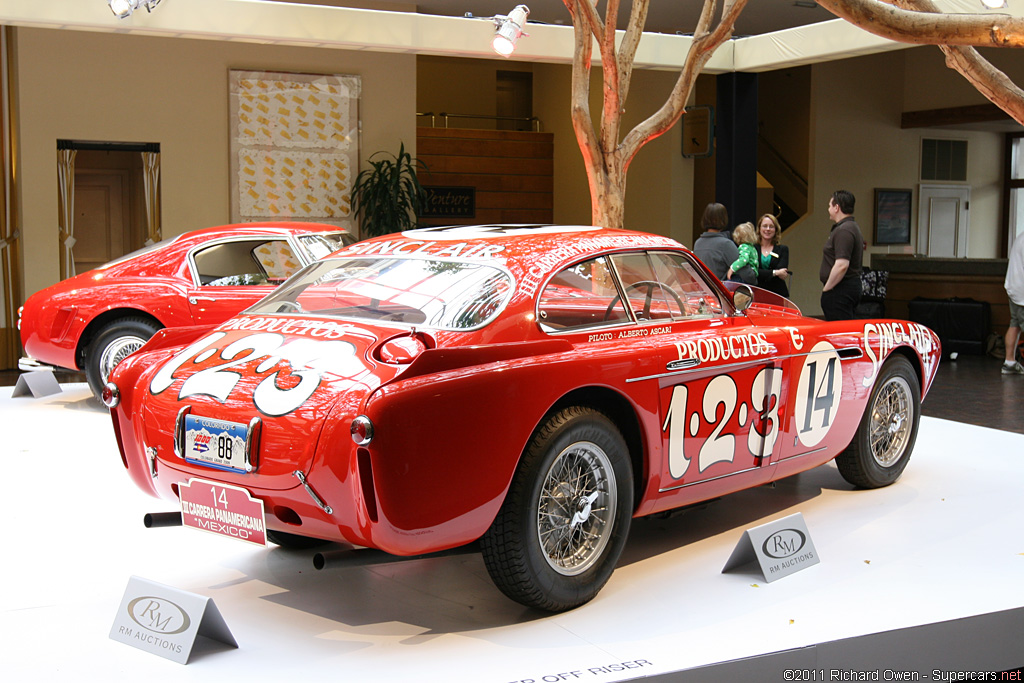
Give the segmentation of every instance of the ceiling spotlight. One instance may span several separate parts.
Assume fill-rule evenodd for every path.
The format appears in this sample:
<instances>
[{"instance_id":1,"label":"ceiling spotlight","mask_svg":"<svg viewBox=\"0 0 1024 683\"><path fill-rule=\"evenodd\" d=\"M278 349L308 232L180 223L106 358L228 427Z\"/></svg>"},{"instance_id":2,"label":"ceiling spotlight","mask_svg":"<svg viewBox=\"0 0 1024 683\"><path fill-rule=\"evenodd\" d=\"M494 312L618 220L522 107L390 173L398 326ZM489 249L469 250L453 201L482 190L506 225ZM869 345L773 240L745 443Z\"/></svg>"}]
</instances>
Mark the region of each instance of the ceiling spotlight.
<instances>
[{"instance_id":1,"label":"ceiling spotlight","mask_svg":"<svg viewBox=\"0 0 1024 683\"><path fill-rule=\"evenodd\" d=\"M1007 3L1006 0L981 0L982 5L988 9L1001 9L1007 7Z\"/></svg>"},{"instance_id":2,"label":"ceiling spotlight","mask_svg":"<svg viewBox=\"0 0 1024 683\"><path fill-rule=\"evenodd\" d=\"M113 13L120 19L127 18L136 10L140 8L140 6L144 6L148 13L152 8L159 4L160 0L108 0L108 5Z\"/></svg>"},{"instance_id":3,"label":"ceiling spotlight","mask_svg":"<svg viewBox=\"0 0 1024 683\"><path fill-rule=\"evenodd\" d=\"M504 57L508 57L514 52L517 40L523 33L523 28L526 24L530 9L525 5L517 5L508 16L497 16L493 18L496 26L495 34L492 40L492 47L496 53Z\"/></svg>"}]
</instances>

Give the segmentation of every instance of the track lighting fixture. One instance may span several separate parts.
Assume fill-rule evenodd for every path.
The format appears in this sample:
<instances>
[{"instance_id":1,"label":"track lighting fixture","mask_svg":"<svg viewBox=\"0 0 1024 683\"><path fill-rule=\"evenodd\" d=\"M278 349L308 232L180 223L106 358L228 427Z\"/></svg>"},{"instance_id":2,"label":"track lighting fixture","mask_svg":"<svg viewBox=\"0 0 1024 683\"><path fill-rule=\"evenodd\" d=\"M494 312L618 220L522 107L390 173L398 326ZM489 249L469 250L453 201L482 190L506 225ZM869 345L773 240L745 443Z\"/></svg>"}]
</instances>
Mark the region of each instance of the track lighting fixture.
<instances>
[{"instance_id":1,"label":"track lighting fixture","mask_svg":"<svg viewBox=\"0 0 1024 683\"><path fill-rule=\"evenodd\" d=\"M523 28L526 24L530 9L525 5L517 5L508 16L497 16L493 18L496 27L494 36L492 40L492 46L495 52L501 56L508 57L514 52L517 40L523 33Z\"/></svg>"},{"instance_id":2,"label":"track lighting fixture","mask_svg":"<svg viewBox=\"0 0 1024 683\"><path fill-rule=\"evenodd\" d=\"M120 20L131 16L131 14L142 6L149 12L162 0L108 0L108 5L111 10Z\"/></svg>"}]
</instances>

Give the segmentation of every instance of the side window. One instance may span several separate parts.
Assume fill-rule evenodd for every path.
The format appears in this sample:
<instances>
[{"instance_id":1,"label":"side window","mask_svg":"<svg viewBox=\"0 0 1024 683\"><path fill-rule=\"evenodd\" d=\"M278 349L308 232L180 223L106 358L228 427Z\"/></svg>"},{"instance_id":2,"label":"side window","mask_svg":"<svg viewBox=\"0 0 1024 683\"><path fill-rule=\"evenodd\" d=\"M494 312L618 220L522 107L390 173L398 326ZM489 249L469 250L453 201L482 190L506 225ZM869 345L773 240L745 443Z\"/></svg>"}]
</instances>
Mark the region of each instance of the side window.
<instances>
[{"instance_id":1,"label":"side window","mask_svg":"<svg viewBox=\"0 0 1024 683\"><path fill-rule=\"evenodd\" d=\"M262 269L268 279L274 282L282 282L300 269L301 265L298 258L294 255L288 242L281 240L274 240L265 242L253 250L253 256Z\"/></svg>"},{"instance_id":2,"label":"side window","mask_svg":"<svg viewBox=\"0 0 1024 683\"><path fill-rule=\"evenodd\" d=\"M606 259L602 257L582 262L567 268L555 275L540 294L538 308L539 323L545 332L554 332L628 321L629 317L616 287Z\"/></svg>"},{"instance_id":3,"label":"side window","mask_svg":"<svg viewBox=\"0 0 1024 683\"><path fill-rule=\"evenodd\" d=\"M651 258L646 252L616 255L611 258L622 281L628 303L638 320L680 319L686 317L686 307L683 299L673 286L673 282L668 272L659 272L658 259Z\"/></svg>"},{"instance_id":4,"label":"side window","mask_svg":"<svg viewBox=\"0 0 1024 683\"><path fill-rule=\"evenodd\" d=\"M669 253L651 253L650 257L652 261L657 281L665 284L678 295L684 304L686 318L715 317L723 314L723 309L718 295L700 276L695 268L682 255Z\"/></svg>"},{"instance_id":5,"label":"side window","mask_svg":"<svg viewBox=\"0 0 1024 683\"><path fill-rule=\"evenodd\" d=\"M666 252L632 253L613 256L612 260L623 283L629 305L639 320L673 320L714 317L722 314L722 306L717 294L700 276L683 255Z\"/></svg>"},{"instance_id":6,"label":"side window","mask_svg":"<svg viewBox=\"0 0 1024 683\"><path fill-rule=\"evenodd\" d=\"M193 257L201 286L211 286L263 285L282 281L299 269L301 265L286 241L258 239L218 243L197 251Z\"/></svg>"}]
</instances>

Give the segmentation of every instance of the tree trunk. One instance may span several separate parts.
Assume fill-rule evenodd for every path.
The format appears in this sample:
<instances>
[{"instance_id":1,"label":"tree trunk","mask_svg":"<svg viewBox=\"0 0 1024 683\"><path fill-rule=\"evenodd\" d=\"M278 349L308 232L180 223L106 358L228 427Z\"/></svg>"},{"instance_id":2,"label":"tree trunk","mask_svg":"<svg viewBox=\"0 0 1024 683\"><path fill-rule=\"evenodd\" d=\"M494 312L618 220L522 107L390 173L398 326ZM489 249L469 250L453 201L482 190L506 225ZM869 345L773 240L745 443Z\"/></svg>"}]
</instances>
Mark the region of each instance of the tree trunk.
<instances>
[{"instance_id":1,"label":"tree trunk","mask_svg":"<svg viewBox=\"0 0 1024 683\"><path fill-rule=\"evenodd\" d=\"M633 63L649 6L649 0L633 0L628 27L616 46L617 17L621 0L606 0L604 20L596 9L597 0L562 0L573 20L575 43L572 77L571 112L573 127L584 161L591 195L593 224L616 229L623 226L627 170L641 147L668 130L681 118L699 73L717 48L731 37L734 24L748 0L724 0L720 14L717 0L705 0L688 54L672 92L662 108L621 137L621 117L629 90ZM980 92L1024 125L1024 92L969 46L1024 47L1024 19L998 14L945 14L927 0L818 0L819 5L862 29L896 41L941 46L949 66L961 72ZM590 76L594 42L602 54L603 105L600 130L595 126L590 109ZM714 24L715 15L722 17Z\"/></svg>"},{"instance_id":2,"label":"tree trunk","mask_svg":"<svg viewBox=\"0 0 1024 683\"><path fill-rule=\"evenodd\" d=\"M608 0L604 20L598 13L593 0L562 0L573 19L575 45L572 82L571 112L574 131L583 156L591 194L593 224L610 228L623 228L627 170L632 160L642 146L669 130L681 118L698 75L717 47L730 38L735 20L748 0L726 0L718 25L712 28L718 0L705 0L700 20L680 75L668 100L656 113L635 127L620 140L621 119L629 89L633 62L649 7L649 0L633 0L628 27L616 47L616 28L620 0ZM603 89L603 105L600 131L595 127L589 107L592 51L595 40L601 53Z\"/></svg>"}]
</instances>

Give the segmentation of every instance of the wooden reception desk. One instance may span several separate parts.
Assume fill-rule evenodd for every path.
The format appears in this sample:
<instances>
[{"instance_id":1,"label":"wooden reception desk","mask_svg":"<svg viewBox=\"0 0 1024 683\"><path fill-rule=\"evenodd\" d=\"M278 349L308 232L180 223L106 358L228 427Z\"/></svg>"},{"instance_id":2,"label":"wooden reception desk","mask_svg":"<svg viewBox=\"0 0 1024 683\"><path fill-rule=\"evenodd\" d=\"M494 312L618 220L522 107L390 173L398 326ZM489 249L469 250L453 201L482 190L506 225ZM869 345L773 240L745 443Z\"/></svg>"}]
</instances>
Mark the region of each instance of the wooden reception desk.
<instances>
[{"instance_id":1,"label":"wooden reception desk","mask_svg":"<svg viewBox=\"0 0 1024 683\"><path fill-rule=\"evenodd\" d=\"M932 258L919 256L871 254L871 269L889 271L888 290L885 304L887 317L908 318L908 302L917 297L936 299L967 298L989 302L991 309L991 330L1002 337L1009 322L1009 313L1006 293L1003 287L1007 266L1007 259L970 259Z\"/></svg>"}]
</instances>

